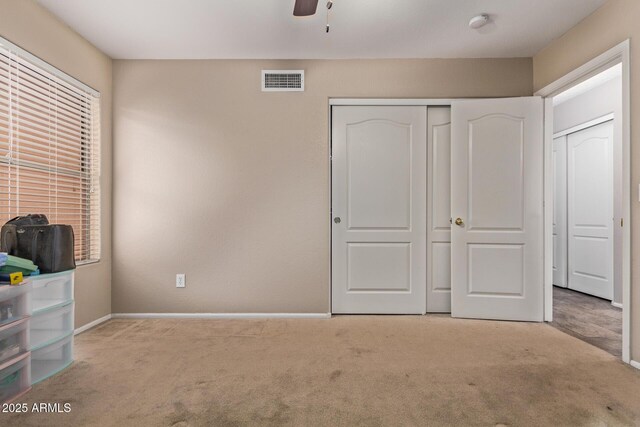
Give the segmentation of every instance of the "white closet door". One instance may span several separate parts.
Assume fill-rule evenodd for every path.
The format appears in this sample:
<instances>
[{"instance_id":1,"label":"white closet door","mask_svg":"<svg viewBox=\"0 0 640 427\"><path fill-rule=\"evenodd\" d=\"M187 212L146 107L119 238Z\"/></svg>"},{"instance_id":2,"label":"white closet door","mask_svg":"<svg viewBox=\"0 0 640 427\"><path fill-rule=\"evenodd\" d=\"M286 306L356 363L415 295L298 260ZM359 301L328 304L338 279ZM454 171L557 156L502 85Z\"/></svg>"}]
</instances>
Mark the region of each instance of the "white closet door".
<instances>
[{"instance_id":1,"label":"white closet door","mask_svg":"<svg viewBox=\"0 0 640 427\"><path fill-rule=\"evenodd\" d=\"M457 317L533 321L543 321L543 102L539 97L504 99L457 101L452 104L452 214L454 221L451 232L452 252L452 316Z\"/></svg>"},{"instance_id":2,"label":"white closet door","mask_svg":"<svg viewBox=\"0 0 640 427\"><path fill-rule=\"evenodd\" d=\"M378 313L423 314L426 310L426 147L427 143L426 126L427 112L426 107L339 106L332 109L332 265L332 313Z\"/></svg>"},{"instance_id":3,"label":"white closet door","mask_svg":"<svg viewBox=\"0 0 640 427\"><path fill-rule=\"evenodd\" d=\"M552 157L554 176L553 188L554 192L553 223L553 285L567 288L567 183L567 162L566 155L567 151L566 136L562 136L554 139Z\"/></svg>"},{"instance_id":4,"label":"white closet door","mask_svg":"<svg viewBox=\"0 0 640 427\"><path fill-rule=\"evenodd\" d=\"M451 107L429 107L427 123L428 127L428 205L427 222L428 226L427 263L427 312L451 312L451 306L451 190Z\"/></svg>"},{"instance_id":5,"label":"white closet door","mask_svg":"<svg viewBox=\"0 0 640 427\"><path fill-rule=\"evenodd\" d=\"M569 135L567 139L568 175L567 183L568 197L568 284L569 288L610 300L613 298L613 145L613 122L610 121Z\"/></svg>"}]
</instances>

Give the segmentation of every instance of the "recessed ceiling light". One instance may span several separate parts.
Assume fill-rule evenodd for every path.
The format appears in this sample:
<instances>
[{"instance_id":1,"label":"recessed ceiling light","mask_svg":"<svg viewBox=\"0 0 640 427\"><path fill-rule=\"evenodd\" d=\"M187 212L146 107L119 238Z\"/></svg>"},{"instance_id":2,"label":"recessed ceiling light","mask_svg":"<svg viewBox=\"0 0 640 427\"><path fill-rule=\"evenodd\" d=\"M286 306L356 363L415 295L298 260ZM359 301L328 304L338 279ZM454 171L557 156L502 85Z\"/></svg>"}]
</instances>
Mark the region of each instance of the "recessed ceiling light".
<instances>
[{"instance_id":1,"label":"recessed ceiling light","mask_svg":"<svg viewBox=\"0 0 640 427\"><path fill-rule=\"evenodd\" d=\"M487 14L479 14L481 15L474 16L469 22L469 27L473 29L478 29L482 27L488 23L489 19L489 15Z\"/></svg>"}]
</instances>

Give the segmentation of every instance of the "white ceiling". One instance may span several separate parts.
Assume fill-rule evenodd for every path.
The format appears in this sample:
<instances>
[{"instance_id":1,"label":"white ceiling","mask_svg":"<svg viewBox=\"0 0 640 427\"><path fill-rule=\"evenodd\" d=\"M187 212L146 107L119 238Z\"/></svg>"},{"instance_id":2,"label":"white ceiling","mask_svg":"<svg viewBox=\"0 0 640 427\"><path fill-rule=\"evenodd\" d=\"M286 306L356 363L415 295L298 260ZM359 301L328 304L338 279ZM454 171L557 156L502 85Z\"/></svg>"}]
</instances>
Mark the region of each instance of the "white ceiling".
<instances>
[{"instance_id":1,"label":"white ceiling","mask_svg":"<svg viewBox=\"0 0 640 427\"><path fill-rule=\"evenodd\" d=\"M606 0L335 0L331 13L331 33L325 34L326 9L324 0L319 1L318 12L314 17L294 18L292 14L294 0L37 0L45 7L95 45L113 58L145 59L262 58L423 58L530 57L603 4ZM468 28L469 18L480 13L489 13L492 21L478 31Z\"/></svg>"}]
</instances>

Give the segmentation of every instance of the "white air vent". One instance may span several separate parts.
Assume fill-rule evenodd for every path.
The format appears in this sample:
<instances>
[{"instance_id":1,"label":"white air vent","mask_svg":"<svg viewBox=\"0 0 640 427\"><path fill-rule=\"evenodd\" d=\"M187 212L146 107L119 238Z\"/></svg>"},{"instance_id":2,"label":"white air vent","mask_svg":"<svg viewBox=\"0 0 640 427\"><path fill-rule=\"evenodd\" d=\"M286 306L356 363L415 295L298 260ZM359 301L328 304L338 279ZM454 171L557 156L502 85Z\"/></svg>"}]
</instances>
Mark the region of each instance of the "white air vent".
<instances>
[{"instance_id":1,"label":"white air vent","mask_svg":"<svg viewBox=\"0 0 640 427\"><path fill-rule=\"evenodd\" d=\"M304 70L262 70L262 91L304 91Z\"/></svg>"}]
</instances>

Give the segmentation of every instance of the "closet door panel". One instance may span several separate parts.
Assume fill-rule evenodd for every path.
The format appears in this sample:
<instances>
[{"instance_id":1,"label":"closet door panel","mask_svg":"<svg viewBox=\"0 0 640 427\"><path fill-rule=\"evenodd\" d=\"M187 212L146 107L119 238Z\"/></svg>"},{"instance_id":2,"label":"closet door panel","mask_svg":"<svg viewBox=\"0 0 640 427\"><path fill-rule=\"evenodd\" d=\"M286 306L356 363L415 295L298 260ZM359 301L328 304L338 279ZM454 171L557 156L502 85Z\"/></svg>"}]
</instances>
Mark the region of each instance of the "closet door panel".
<instances>
[{"instance_id":1,"label":"closet door panel","mask_svg":"<svg viewBox=\"0 0 640 427\"><path fill-rule=\"evenodd\" d=\"M428 199L427 220L428 228L427 259L427 312L442 312L447 313L451 311L451 182L451 107L429 107L427 123L428 127Z\"/></svg>"},{"instance_id":2,"label":"closet door panel","mask_svg":"<svg viewBox=\"0 0 640 427\"><path fill-rule=\"evenodd\" d=\"M568 247L568 284L569 288L592 295L611 300L613 295L613 122L609 121L569 135L567 141Z\"/></svg>"}]
</instances>

